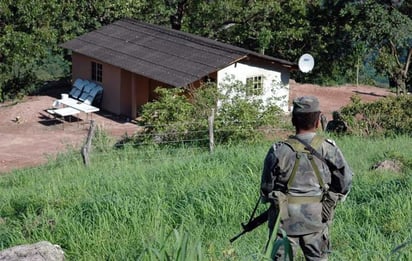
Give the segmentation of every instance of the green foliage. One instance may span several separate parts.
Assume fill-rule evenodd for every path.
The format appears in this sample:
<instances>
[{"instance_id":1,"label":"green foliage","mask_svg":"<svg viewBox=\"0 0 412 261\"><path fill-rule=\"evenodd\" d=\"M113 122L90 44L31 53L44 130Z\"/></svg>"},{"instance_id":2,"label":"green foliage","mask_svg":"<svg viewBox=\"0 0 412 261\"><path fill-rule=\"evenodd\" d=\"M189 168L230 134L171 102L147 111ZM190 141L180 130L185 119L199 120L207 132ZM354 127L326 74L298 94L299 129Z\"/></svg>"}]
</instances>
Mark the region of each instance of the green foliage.
<instances>
[{"instance_id":1,"label":"green foliage","mask_svg":"<svg viewBox=\"0 0 412 261\"><path fill-rule=\"evenodd\" d=\"M401 152L397 151L397 148L387 148L381 152L381 154L376 155L376 160L374 161L378 162L389 159L398 162L402 168L402 169L406 168L407 169L411 169L412 167L412 158L404 155Z\"/></svg>"},{"instance_id":2,"label":"green foliage","mask_svg":"<svg viewBox=\"0 0 412 261\"><path fill-rule=\"evenodd\" d=\"M195 260L202 260L203 255L201 242L197 241L196 239L193 241L187 232L180 228L180 230L174 229L165 239L164 243L160 247L160 249L148 248L144 249L140 255L139 254L138 260L174 260L178 261ZM170 241L174 242L172 248L167 246L167 244L170 244ZM172 240L171 238L173 233L174 238Z\"/></svg>"},{"instance_id":3,"label":"green foliage","mask_svg":"<svg viewBox=\"0 0 412 261\"><path fill-rule=\"evenodd\" d=\"M114 142L113 137L110 136L101 126L97 125L95 133L93 139L92 137L93 149L94 149L100 152L107 152L111 149L112 145Z\"/></svg>"},{"instance_id":4,"label":"green foliage","mask_svg":"<svg viewBox=\"0 0 412 261\"><path fill-rule=\"evenodd\" d=\"M306 4L300 0L286 1L272 1L268 0L256 1L252 1L230 0L231 1L193 1L188 5L187 12L187 16L184 22L184 30L215 39L258 52L263 52L268 55L291 60L295 60L303 53L302 47L310 30L310 26L306 14Z\"/></svg>"},{"instance_id":5,"label":"green foliage","mask_svg":"<svg viewBox=\"0 0 412 261\"><path fill-rule=\"evenodd\" d=\"M64 1L52 0L48 1L40 0L31 1L25 0L5 0L0 2L0 102L5 100L18 98L41 87L45 82L67 77L70 72L70 63L64 59L64 54L58 44L68 40L125 16L132 16L139 12L141 5L141 1L119 0L114 2L109 0L99 1Z\"/></svg>"},{"instance_id":6,"label":"green foliage","mask_svg":"<svg viewBox=\"0 0 412 261\"><path fill-rule=\"evenodd\" d=\"M253 1L234 0L218 1L159 0L151 1L115 0L66 1L50 0L2 0L0 6L0 101L17 98L41 86L43 82L69 76L68 52L59 48L59 44L124 17L130 17L147 22L175 28L294 62L304 53L309 52L315 57L316 65L313 71L307 75L296 71L291 75L295 80L332 85L358 81L366 84L379 72L381 77L387 77L405 92L410 71L407 61L411 59L411 4L407 1L303 1L299 0L283 1L273 1L269 0ZM368 70L367 65L373 65L376 70Z\"/></svg>"},{"instance_id":7,"label":"green foliage","mask_svg":"<svg viewBox=\"0 0 412 261\"><path fill-rule=\"evenodd\" d=\"M263 132L260 130L265 127L275 126L280 127L283 122L283 118L284 114L276 104L276 102L283 97L275 97L275 89L270 99L266 101L258 96L249 96L248 91L251 87L233 79L227 78L221 86L222 97L219 103L219 108L216 120L215 130L218 132L217 139L221 143L232 142L255 142L259 140L263 137Z\"/></svg>"},{"instance_id":8,"label":"green foliage","mask_svg":"<svg viewBox=\"0 0 412 261\"><path fill-rule=\"evenodd\" d=\"M350 13L353 18L353 25L351 33L352 37L358 42L363 42L374 57L374 66L378 73L389 78L397 89L397 94L406 93L406 82L410 68L412 56L412 17L410 16L411 6L400 2L396 5L388 1L380 1L368 0L368 1L352 3L346 10Z\"/></svg>"},{"instance_id":9,"label":"green foliage","mask_svg":"<svg viewBox=\"0 0 412 261\"><path fill-rule=\"evenodd\" d=\"M353 96L351 99L351 103L342 109L342 116L348 124L350 129L354 134L363 135L387 135L408 134L412 133L412 112L410 109L412 102L412 96L406 96L398 97L390 96L371 103L365 103L357 96Z\"/></svg>"},{"instance_id":10,"label":"green foliage","mask_svg":"<svg viewBox=\"0 0 412 261\"><path fill-rule=\"evenodd\" d=\"M145 104L142 109L142 115L139 121L145 128L145 135L136 135L136 141L153 141L157 143L161 143L171 141L181 141L197 139L201 142L207 135L207 115L215 105L212 94L215 90L214 86L205 85L197 90L186 90L182 88L157 88L158 100Z\"/></svg>"},{"instance_id":11,"label":"green foliage","mask_svg":"<svg viewBox=\"0 0 412 261\"><path fill-rule=\"evenodd\" d=\"M263 133L259 129L264 127L273 126L279 126L284 113L275 104L276 98L265 102L260 98L251 97L245 94L250 87L240 82L230 82L223 85L221 92L217 90L216 84L211 83L207 83L198 88L187 90L181 88L177 89L158 88L156 91L159 96L158 100L154 101L143 106L141 119L139 121L145 128L145 135L140 134L136 135L136 141L154 141L158 143L195 140L202 144L208 143L209 137L209 126L208 119L212 114L212 109L215 113L213 126L216 142L221 143L245 141L254 142L262 138Z\"/></svg>"},{"instance_id":12,"label":"green foliage","mask_svg":"<svg viewBox=\"0 0 412 261\"><path fill-rule=\"evenodd\" d=\"M21 0L19 1L3 1L0 5L0 19L3 22L0 26L0 54L2 57L2 63L0 63L0 101L17 98L35 89L42 84L40 79L36 77L37 72L50 52L57 50L56 29L50 24L49 17L46 13L50 10L48 5L43 1L31 1ZM55 6L52 0L50 7Z\"/></svg>"},{"instance_id":13,"label":"green foliage","mask_svg":"<svg viewBox=\"0 0 412 261\"><path fill-rule=\"evenodd\" d=\"M36 79L42 83L48 81L54 81L65 78L66 76L70 74L70 63L61 56L54 55L49 52L45 58L41 60L34 70L34 74Z\"/></svg>"}]
</instances>

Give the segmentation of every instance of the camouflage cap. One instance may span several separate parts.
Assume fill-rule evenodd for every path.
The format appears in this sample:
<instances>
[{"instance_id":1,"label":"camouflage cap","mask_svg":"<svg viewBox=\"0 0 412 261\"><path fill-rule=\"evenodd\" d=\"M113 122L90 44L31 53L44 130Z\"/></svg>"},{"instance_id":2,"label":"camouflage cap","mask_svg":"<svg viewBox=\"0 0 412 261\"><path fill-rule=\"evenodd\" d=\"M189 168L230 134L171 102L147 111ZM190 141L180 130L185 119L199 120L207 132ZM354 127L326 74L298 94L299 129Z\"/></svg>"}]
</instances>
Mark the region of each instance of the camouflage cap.
<instances>
[{"instance_id":1,"label":"camouflage cap","mask_svg":"<svg viewBox=\"0 0 412 261\"><path fill-rule=\"evenodd\" d=\"M319 100L314 96L301 96L303 97L298 97L293 100L293 112L302 113L316 112L320 111L319 102Z\"/></svg>"}]
</instances>

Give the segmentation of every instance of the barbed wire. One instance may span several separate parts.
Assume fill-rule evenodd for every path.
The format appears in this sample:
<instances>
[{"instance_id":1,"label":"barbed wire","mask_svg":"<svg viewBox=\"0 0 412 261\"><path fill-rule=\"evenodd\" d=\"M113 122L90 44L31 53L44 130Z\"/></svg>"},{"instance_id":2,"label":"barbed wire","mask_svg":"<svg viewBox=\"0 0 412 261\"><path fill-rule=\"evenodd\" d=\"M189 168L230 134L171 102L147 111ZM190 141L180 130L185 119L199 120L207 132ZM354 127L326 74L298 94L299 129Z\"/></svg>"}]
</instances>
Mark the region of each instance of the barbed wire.
<instances>
[{"instance_id":1,"label":"barbed wire","mask_svg":"<svg viewBox=\"0 0 412 261\"><path fill-rule=\"evenodd\" d=\"M208 129L204 130L187 130L171 131L150 133L144 132L140 132L140 131L133 134L135 136L163 136L179 134L193 134L204 133L208 133ZM240 125L236 127L233 127L228 126L216 128L212 131L219 133L220 132L237 132L243 131L246 129L239 129L239 127L242 128L247 127L249 128L254 126L246 126ZM259 131L290 131L293 129L276 127L265 126L261 126L263 127L258 127L254 130Z\"/></svg>"},{"instance_id":2,"label":"barbed wire","mask_svg":"<svg viewBox=\"0 0 412 261\"><path fill-rule=\"evenodd\" d=\"M181 121L177 123L154 124L144 124L136 123L136 125L144 129L159 128L171 128L175 127L196 126L204 127L208 125L207 119L203 119L205 120L187 121ZM223 119L215 119L214 121L214 125L227 125L231 124L236 125L261 125L262 123L261 121L257 120L247 120L249 121L243 120L239 120L235 119L231 120ZM290 120L283 119L279 119L279 121L286 123L290 122L288 121Z\"/></svg>"},{"instance_id":3,"label":"barbed wire","mask_svg":"<svg viewBox=\"0 0 412 261\"><path fill-rule=\"evenodd\" d=\"M211 130L209 124L204 124L190 125L193 121L183 122L178 124L160 125L156 125L155 131L149 129L155 125L140 125L138 130L132 134L127 134L113 145L104 140L105 136L103 131L102 139L98 139L93 145L98 149L93 152L94 156L100 157L113 156L112 152L112 148L119 149L124 149L128 147L135 149L130 151L122 151L127 154L122 156L133 156L137 161L170 160L175 160L180 157L191 158L195 157L199 151L205 152L206 151L212 152L214 146L221 146L228 143L232 143L238 140L244 141L249 138L254 141L260 137L255 134L262 134L262 141L266 135L282 133L292 130L287 128L281 128L273 126L245 126L245 123L258 125L258 121L238 121L234 124L224 125L216 127ZM179 153L168 153L172 148L181 150L182 146L186 148L188 152L184 154L180 151ZM189 125L189 129L184 129L184 124ZM150 153L142 153L141 150L148 150ZM157 127L162 125L165 131ZM162 155L157 157L156 155Z\"/></svg>"}]
</instances>

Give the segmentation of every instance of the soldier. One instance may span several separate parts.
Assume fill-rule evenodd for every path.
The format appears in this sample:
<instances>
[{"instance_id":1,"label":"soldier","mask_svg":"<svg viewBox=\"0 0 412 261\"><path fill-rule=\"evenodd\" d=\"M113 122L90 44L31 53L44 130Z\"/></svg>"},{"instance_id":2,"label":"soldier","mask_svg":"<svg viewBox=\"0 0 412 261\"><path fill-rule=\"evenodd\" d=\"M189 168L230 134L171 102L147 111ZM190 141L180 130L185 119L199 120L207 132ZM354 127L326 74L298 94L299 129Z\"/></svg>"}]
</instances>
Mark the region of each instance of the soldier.
<instances>
[{"instance_id":1,"label":"soldier","mask_svg":"<svg viewBox=\"0 0 412 261\"><path fill-rule=\"evenodd\" d=\"M332 221L334 209L338 201L343 201L349 192L353 174L341 151L333 141L315 134L320 124L320 112L318 99L313 96L298 97L293 101L292 122L295 128L296 134L285 141L275 143L269 150L264 161L264 167L261 179L261 188L262 202L271 202L275 210L269 213L269 228L280 215L280 228L286 232L288 239L292 246L294 257L299 246L307 260L327 260L330 249L328 228ZM285 254L282 246L276 254L275 260L284 260ZM280 231L273 231L280 237Z\"/></svg>"},{"instance_id":2,"label":"soldier","mask_svg":"<svg viewBox=\"0 0 412 261\"><path fill-rule=\"evenodd\" d=\"M334 111L332 114L333 119L327 123L325 131L330 132L334 132L338 134L341 134L346 132L347 131L347 127L340 114L338 111Z\"/></svg>"}]
</instances>

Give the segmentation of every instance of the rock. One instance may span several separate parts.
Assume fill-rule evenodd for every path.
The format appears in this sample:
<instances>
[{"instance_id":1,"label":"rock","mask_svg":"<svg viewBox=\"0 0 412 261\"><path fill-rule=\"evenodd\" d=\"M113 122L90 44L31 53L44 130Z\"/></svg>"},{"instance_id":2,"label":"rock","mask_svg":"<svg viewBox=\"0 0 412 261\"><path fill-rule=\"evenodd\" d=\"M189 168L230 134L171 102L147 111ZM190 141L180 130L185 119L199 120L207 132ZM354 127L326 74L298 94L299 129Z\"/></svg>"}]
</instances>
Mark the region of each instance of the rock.
<instances>
[{"instance_id":1,"label":"rock","mask_svg":"<svg viewBox=\"0 0 412 261\"><path fill-rule=\"evenodd\" d=\"M46 241L42 241L34 244L21 245L6 249L0 252L0 261L64 261L64 253L59 245L54 245Z\"/></svg>"},{"instance_id":2,"label":"rock","mask_svg":"<svg viewBox=\"0 0 412 261\"><path fill-rule=\"evenodd\" d=\"M383 170L392 171L398 173L402 170L402 163L396 160L384 160L373 165L372 168L372 169L377 170Z\"/></svg>"}]
</instances>

